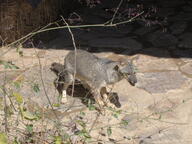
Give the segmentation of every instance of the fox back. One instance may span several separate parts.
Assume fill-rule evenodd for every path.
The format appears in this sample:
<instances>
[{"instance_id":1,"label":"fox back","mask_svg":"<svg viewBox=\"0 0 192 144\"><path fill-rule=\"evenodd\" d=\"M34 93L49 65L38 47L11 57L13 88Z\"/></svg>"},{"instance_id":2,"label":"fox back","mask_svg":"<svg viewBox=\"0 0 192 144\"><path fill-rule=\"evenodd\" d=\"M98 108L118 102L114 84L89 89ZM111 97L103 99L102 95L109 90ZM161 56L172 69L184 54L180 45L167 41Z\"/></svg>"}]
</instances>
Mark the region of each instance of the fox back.
<instances>
[{"instance_id":1,"label":"fox back","mask_svg":"<svg viewBox=\"0 0 192 144\"><path fill-rule=\"evenodd\" d=\"M91 82L97 87L101 86L99 85L113 84L119 81L124 78L125 78L131 83L136 83L136 77L131 65L131 63L129 63L123 66L119 66L121 65L121 62L117 62L106 59L100 58L86 51L82 50L77 50L75 54L75 51L69 52L67 56L65 57L64 68L65 69L71 73L74 74L75 70L76 72L76 77L81 80L86 82L87 81ZM134 80L132 81L128 80L128 74L132 79L134 76ZM76 62L75 64L75 60L76 58Z\"/></svg>"}]
</instances>

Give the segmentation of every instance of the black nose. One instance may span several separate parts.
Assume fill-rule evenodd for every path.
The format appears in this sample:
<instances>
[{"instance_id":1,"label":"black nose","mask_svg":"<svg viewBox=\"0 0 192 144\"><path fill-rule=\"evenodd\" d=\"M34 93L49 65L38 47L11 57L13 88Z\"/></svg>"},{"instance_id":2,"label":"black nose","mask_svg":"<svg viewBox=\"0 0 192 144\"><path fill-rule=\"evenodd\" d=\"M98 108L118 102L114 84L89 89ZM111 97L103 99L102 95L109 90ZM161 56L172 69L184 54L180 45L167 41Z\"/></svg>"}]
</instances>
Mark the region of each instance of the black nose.
<instances>
[{"instance_id":1,"label":"black nose","mask_svg":"<svg viewBox=\"0 0 192 144\"><path fill-rule=\"evenodd\" d=\"M135 75L130 75L128 78L128 82L133 86L135 86L136 82L137 84L137 79Z\"/></svg>"}]
</instances>

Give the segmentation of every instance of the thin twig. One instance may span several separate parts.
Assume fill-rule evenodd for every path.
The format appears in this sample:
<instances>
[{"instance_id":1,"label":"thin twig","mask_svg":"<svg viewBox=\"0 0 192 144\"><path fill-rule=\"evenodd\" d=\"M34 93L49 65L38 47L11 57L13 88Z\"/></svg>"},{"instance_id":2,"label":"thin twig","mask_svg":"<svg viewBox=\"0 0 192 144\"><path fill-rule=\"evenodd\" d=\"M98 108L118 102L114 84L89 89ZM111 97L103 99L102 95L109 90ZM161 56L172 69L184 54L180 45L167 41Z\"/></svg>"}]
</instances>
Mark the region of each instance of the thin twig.
<instances>
[{"instance_id":1,"label":"thin twig","mask_svg":"<svg viewBox=\"0 0 192 144\"><path fill-rule=\"evenodd\" d=\"M53 112L53 113L59 122L59 119L57 115L54 110L54 109L50 100L47 92L45 88L45 83L43 79L43 68L41 62L41 61L38 55L37 54L38 61L40 68L40 77L44 92L50 106ZM36 53L36 50L35 51Z\"/></svg>"},{"instance_id":2,"label":"thin twig","mask_svg":"<svg viewBox=\"0 0 192 144\"><path fill-rule=\"evenodd\" d=\"M124 0L121 0L117 7L115 12L111 20L111 23L109 24L113 24L113 22L118 11L123 1Z\"/></svg>"},{"instance_id":3,"label":"thin twig","mask_svg":"<svg viewBox=\"0 0 192 144\"><path fill-rule=\"evenodd\" d=\"M20 74L10 82L5 83L7 82L5 82L3 86L4 88L3 92L5 93L9 100L11 105L15 111L17 111L15 107L9 94L7 94L7 90L5 90L9 88L9 86L8 85L15 82L21 77L22 77L24 72L30 68L25 68L27 69L22 70ZM5 73L8 71L4 71ZM5 75L5 77L6 77L6 76Z\"/></svg>"},{"instance_id":4,"label":"thin twig","mask_svg":"<svg viewBox=\"0 0 192 144\"><path fill-rule=\"evenodd\" d=\"M27 42L26 41L35 35L39 33L35 33L38 32L36 30L38 29L35 29L34 32L32 32L17 40L5 46L7 47L11 47L9 48L4 52L0 55L0 58L2 56L11 50L13 45L18 44L16 43L23 41L21 40L25 40L21 43ZM43 27L38 30L39 32L45 29L53 24L57 23L55 22L51 23L50 23Z\"/></svg>"},{"instance_id":5,"label":"thin twig","mask_svg":"<svg viewBox=\"0 0 192 144\"><path fill-rule=\"evenodd\" d=\"M9 48L4 52L1 55L0 53L0 57L1 57L12 49L12 46L25 39L31 38L32 37L37 34L44 32L55 30L63 29L68 28L72 29L77 28L82 28L97 27L116 27L116 26L132 22L134 19L138 17L144 13L144 11L143 11L137 15L126 21L124 21L112 24L110 23L111 24L106 24L110 21L108 21L102 24L88 25L70 25L60 26L49 28L45 28L53 24L55 24L55 22L51 23L50 23L39 30L34 32L32 32L21 38L7 45L5 46L7 47L11 47Z\"/></svg>"},{"instance_id":6,"label":"thin twig","mask_svg":"<svg viewBox=\"0 0 192 144\"><path fill-rule=\"evenodd\" d=\"M92 124L90 129L89 130L89 134L90 134L94 127L100 115L97 113L96 117L93 123Z\"/></svg>"},{"instance_id":7,"label":"thin twig","mask_svg":"<svg viewBox=\"0 0 192 144\"><path fill-rule=\"evenodd\" d=\"M76 59L77 55L76 57L77 49L74 36L70 28L70 27L66 21L63 17L62 15L61 17L63 21L67 26L69 32L71 36L72 41L75 53L74 58L74 67L75 67L73 76L72 91L72 98L74 95L74 88L75 84L76 70ZM74 104L74 100L71 105L71 106L70 105L68 109L71 109L69 108Z\"/></svg>"},{"instance_id":8,"label":"thin twig","mask_svg":"<svg viewBox=\"0 0 192 144\"><path fill-rule=\"evenodd\" d=\"M74 58L75 59L74 62L74 67L75 67L74 72L73 79L74 77L73 81L72 94L72 98L74 93L74 88L76 73L76 57L77 49L75 41L74 36L70 28L70 27L64 18L61 16L62 19L67 26L67 27L72 39L72 41L74 48L75 53Z\"/></svg>"},{"instance_id":9,"label":"thin twig","mask_svg":"<svg viewBox=\"0 0 192 144\"><path fill-rule=\"evenodd\" d=\"M115 24L112 24L116 26L128 23L132 22L133 20L140 16L145 12L143 10L142 12L138 14L130 19L126 21L119 22Z\"/></svg>"},{"instance_id":10,"label":"thin twig","mask_svg":"<svg viewBox=\"0 0 192 144\"><path fill-rule=\"evenodd\" d=\"M4 84L2 89L3 93L4 101L4 111L5 115L4 119L5 123L5 131L6 133L9 132L8 123L7 116L8 118L8 111L7 107L8 109L7 102L7 94L5 86L6 81L5 83L6 79L6 74L5 72L4 80Z\"/></svg>"}]
</instances>

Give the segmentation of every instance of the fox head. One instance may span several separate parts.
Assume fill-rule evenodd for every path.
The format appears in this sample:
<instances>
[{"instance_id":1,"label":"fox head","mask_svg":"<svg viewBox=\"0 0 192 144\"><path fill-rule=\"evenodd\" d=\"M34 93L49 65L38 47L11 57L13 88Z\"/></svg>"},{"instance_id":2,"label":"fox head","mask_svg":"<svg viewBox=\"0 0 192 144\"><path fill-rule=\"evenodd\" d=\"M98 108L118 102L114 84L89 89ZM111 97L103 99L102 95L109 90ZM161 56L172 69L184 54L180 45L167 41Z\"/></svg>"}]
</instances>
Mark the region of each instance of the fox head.
<instances>
[{"instance_id":1,"label":"fox head","mask_svg":"<svg viewBox=\"0 0 192 144\"><path fill-rule=\"evenodd\" d=\"M126 79L130 84L134 86L137 82L136 73L135 67L134 66L132 60L122 59L120 59L118 63L117 62L115 66L114 64L114 70L117 71L118 71L118 72L121 76L121 77Z\"/></svg>"}]
</instances>

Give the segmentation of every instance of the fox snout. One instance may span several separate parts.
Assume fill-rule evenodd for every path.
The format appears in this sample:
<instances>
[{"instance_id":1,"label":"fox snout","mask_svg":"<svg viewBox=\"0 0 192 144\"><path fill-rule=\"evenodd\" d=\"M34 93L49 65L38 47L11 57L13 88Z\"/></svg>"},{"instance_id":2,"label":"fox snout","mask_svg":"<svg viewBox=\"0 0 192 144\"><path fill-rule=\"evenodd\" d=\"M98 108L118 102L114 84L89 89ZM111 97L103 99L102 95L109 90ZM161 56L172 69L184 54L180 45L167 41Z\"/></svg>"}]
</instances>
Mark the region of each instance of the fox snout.
<instances>
[{"instance_id":1,"label":"fox snout","mask_svg":"<svg viewBox=\"0 0 192 144\"><path fill-rule=\"evenodd\" d=\"M133 86L135 86L136 82L137 84L137 79L135 74L131 74L133 75L130 75L127 77L127 81Z\"/></svg>"}]
</instances>

